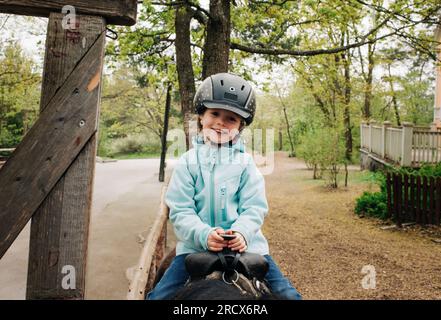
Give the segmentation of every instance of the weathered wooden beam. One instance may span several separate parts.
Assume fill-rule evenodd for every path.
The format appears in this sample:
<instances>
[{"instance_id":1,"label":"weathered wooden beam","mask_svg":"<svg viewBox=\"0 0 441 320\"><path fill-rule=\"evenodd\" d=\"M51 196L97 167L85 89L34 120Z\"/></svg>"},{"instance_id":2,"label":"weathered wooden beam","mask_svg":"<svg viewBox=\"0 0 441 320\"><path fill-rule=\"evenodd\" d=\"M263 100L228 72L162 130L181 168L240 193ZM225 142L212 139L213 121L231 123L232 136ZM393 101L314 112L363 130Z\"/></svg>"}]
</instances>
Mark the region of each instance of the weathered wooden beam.
<instances>
[{"instance_id":1,"label":"weathered wooden beam","mask_svg":"<svg viewBox=\"0 0 441 320\"><path fill-rule=\"evenodd\" d=\"M0 259L37 209L77 156L97 130L97 123L98 111L96 106L99 99L100 83L104 50L105 32L102 32L78 65L73 70L42 112L39 118L0 171Z\"/></svg>"},{"instance_id":2,"label":"weathered wooden beam","mask_svg":"<svg viewBox=\"0 0 441 320\"><path fill-rule=\"evenodd\" d=\"M96 152L96 135L93 135L69 168L58 182L32 217L26 299L84 299L85 285L85 277L91 201ZM64 30L60 27L63 15L52 13L49 19L46 46L41 102L41 110L44 110L50 101L66 80L83 57L106 29L105 23L102 18L90 16L77 16L77 30ZM98 99L89 104L90 112L97 114ZM75 276L70 280L75 282L66 287L67 281L63 289L63 278L71 276L73 271ZM102 65L103 55L95 57ZM104 40L96 45L104 47Z\"/></svg>"},{"instance_id":3,"label":"weathered wooden beam","mask_svg":"<svg viewBox=\"0 0 441 320\"><path fill-rule=\"evenodd\" d=\"M133 25L136 23L137 9L137 0L0 0L0 13L7 13L23 15L49 17L50 12L56 12L61 13L64 6L69 5L74 7L76 14L95 15L104 17L109 24L122 25Z\"/></svg>"},{"instance_id":4,"label":"weathered wooden beam","mask_svg":"<svg viewBox=\"0 0 441 320\"><path fill-rule=\"evenodd\" d=\"M166 244L167 220L168 222L169 209L165 202L165 197L168 181L162 186L159 211L157 216L144 245L139 261L129 285L129 289L127 295L127 300L144 300L146 292L146 289L150 290L158 268L160 263L160 259L163 257Z\"/></svg>"}]
</instances>

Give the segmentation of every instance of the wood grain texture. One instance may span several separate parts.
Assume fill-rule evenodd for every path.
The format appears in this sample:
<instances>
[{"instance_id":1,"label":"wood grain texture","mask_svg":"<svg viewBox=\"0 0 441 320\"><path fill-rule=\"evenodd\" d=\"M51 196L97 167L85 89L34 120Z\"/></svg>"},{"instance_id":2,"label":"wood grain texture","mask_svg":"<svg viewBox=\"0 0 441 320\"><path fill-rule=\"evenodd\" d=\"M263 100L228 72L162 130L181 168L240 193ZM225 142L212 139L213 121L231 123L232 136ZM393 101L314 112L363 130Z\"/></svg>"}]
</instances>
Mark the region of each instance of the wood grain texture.
<instances>
[{"instance_id":1,"label":"wood grain texture","mask_svg":"<svg viewBox=\"0 0 441 320\"><path fill-rule=\"evenodd\" d=\"M164 254L167 236L167 225L169 210L165 202L165 196L168 184L167 180L163 186L161 192L161 200L158 214L142 250L138 265L130 282L127 297L128 300L144 300L146 292L152 289L152 287L160 261Z\"/></svg>"},{"instance_id":2,"label":"wood grain texture","mask_svg":"<svg viewBox=\"0 0 441 320\"><path fill-rule=\"evenodd\" d=\"M97 110L96 106L99 99L99 87L89 93L86 88L91 79L102 70L102 60L105 37L104 31L47 105L34 125L22 141L13 154L0 171L0 235L0 258L1 258L50 191L66 171L97 129Z\"/></svg>"},{"instance_id":3,"label":"wood grain texture","mask_svg":"<svg viewBox=\"0 0 441 320\"><path fill-rule=\"evenodd\" d=\"M57 183L32 218L29 258L27 289L27 299L84 299L85 287L85 277L91 201L96 152L96 135L94 134L89 140L63 176ZM104 47L104 43L96 42L105 31L105 23L102 18L87 16L79 16L79 26L75 39L59 26L63 15L57 14L51 14L48 27L47 46L45 58L45 72L41 103L41 110L45 109L48 103L73 71L76 72L75 67L94 44ZM75 287L67 290L62 287L63 279L68 273L62 267L71 265L75 271ZM86 92L92 92L99 86L101 78L101 68L86 84L85 88ZM99 95L95 101L91 101L89 108L92 113L98 114ZM102 64L103 55L95 57Z\"/></svg>"},{"instance_id":4,"label":"wood grain texture","mask_svg":"<svg viewBox=\"0 0 441 320\"><path fill-rule=\"evenodd\" d=\"M0 0L0 12L23 15L49 17L50 13L54 12L61 13L64 6L69 5L74 6L76 14L103 16L109 24L122 25L126 25L130 26L136 24L137 8L137 0Z\"/></svg>"}]
</instances>

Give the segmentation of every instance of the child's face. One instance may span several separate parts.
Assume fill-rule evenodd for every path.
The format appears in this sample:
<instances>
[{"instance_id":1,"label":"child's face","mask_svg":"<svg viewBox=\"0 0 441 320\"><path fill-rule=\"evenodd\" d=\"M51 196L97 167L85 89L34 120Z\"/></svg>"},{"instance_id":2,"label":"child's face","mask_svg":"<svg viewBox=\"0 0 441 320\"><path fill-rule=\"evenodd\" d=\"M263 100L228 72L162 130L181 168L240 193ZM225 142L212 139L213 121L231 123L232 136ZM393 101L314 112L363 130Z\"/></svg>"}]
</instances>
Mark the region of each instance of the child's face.
<instances>
[{"instance_id":1,"label":"child's face","mask_svg":"<svg viewBox=\"0 0 441 320\"><path fill-rule=\"evenodd\" d=\"M209 140L214 143L222 144L227 142L233 139L239 132L240 127L242 118L235 113L227 110L221 109L211 108L209 109L207 108L203 115L200 116L200 120L202 125L202 130L205 138Z\"/></svg>"}]
</instances>

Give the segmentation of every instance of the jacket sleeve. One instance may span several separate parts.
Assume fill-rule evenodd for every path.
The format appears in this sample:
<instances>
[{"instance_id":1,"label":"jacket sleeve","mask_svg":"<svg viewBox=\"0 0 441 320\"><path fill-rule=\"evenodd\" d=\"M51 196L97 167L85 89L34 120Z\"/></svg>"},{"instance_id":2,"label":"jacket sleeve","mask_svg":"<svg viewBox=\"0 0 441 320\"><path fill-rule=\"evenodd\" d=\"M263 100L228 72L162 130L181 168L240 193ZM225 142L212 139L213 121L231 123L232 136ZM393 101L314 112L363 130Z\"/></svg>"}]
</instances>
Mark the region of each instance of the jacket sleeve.
<instances>
[{"instance_id":1,"label":"jacket sleeve","mask_svg":"<svg viewBox=\"0 0 441 320\"><path fill-rule=\"evenodd\" d=\"M194 198L195 192L195 183L191 174L188 169L188 165L187 154L184 154L179 160L174 170L166 194L165 201L169 208L169 216L170 220L173 225L176 236L179 240L188 243L191 247L195 247L203 250L207 250L207 239L210 232L215 229L203 222L197 214Z\"/></svg>"},{"instance_id":2,"label":"jacket sleeve","mask_svg":"<svg viewBox=\"0 0 441 320\"><path fill-rule=\"evenodd\" d=\"M244 237L248 245L249 245L255 235L260 229L268 212L268 205L265 192L265 182L263 176L257 168L252 158L251 158L246 168L242 174L239 189L239 216L231 227L231 230L241 233Z\"/></svg>"}]
</instances>

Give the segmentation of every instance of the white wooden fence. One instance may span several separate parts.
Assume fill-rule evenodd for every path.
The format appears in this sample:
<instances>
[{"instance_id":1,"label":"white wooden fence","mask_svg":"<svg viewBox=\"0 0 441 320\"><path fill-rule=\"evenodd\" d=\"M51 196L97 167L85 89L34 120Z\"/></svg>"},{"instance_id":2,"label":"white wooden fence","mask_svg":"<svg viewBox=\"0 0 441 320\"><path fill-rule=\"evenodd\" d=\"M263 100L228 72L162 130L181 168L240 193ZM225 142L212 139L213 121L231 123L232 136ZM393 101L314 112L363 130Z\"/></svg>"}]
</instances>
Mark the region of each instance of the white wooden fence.
<instances>
[{"instance_id":1,"label":"white wooden fence","mask_svg":"<svg viewBox=\"0 0 441 320\"><path fill-rule=\"evenodd\" d=\"M370 123L363 122L360 127L361 141L361 149L386 161L403 166L409 166L418 167L425 163L435 164L441 161L441 131L431 131L430 128L422 127L416 127L409 123L405 123L400 127L392 127L390 122L386 121L382 125L371 121Z\"/></svg>"}]
</instances>

